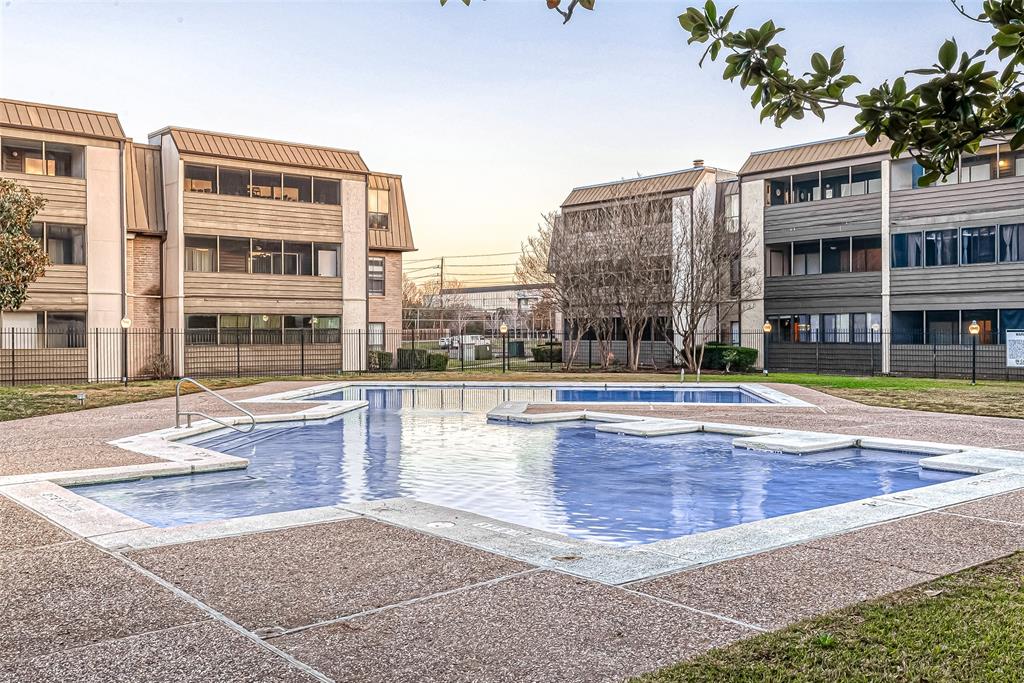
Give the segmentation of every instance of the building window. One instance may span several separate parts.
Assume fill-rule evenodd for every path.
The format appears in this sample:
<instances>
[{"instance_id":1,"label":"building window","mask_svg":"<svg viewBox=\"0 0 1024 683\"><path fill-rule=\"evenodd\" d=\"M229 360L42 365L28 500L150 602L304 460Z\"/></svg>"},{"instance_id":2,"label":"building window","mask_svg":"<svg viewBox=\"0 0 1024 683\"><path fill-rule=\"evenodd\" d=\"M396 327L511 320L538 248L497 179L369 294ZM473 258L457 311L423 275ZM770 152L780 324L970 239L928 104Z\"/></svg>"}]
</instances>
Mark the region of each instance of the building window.
<instances>
[{"instance_id":1,"label":"building window","mask_svg":"<svg viewBox=\"0 0 1024 683\"><path fill-rule=\"evenodd\" d=\"M1016 157L1014 165L1015 170L1014 172L1016 176L1024 176L1024 153Z\"/></svg>"},{"instance_id":2,"label":"building window","mask_svg":"<svg viewBox=\"0 0 1024 683\"><path fill-rule=\"evenodd\" d=\"M368 262L368 293L371 295L385 295L385 266L383 257L369 257Z\"/></svg>"},{"instance_id":3,"label":"building window","mask_svg":"<svg viewBox=\"0 0 1024 683\"><path fill-rule=\"evenodd\" d=\"M51 348L82 348L86 346L86 313L60 313L46 312L45 317L46 347Z\"/></svg>"},{"instance_id":4,"label":"building window","mask_svg":"<svg viewBox=\"0 0 1024 683\"><path fill-rule=\"evenodd\" d=\"M972 343L969 329L972 322L977 322L980 328L978 339L978 344L996 344L998 319L998 311L993 309L982 309L980 310L961 310L961 318L960 339L961 343Z\"/></svg>"},{"instance_id":5,"label":"building window","mask_svg":"<svg viewBox=\"0 0 1024 683\"><path fill-rule=\"evenodd\" d=\"M999 258L1000 262L1015 262L1024 261L1024 224L999 225Z\"/></svg>"},{"instance_id":6,"label":"building window","mask_svg":"<svg viewBox=\"0 0 1024 683\"><path fill-rule=\"evenodd\" d=\"M739 228L740 218L740 205L738 193L724 195L724 217L726 228L728 232L737 232Z\"/></svg>"},{"instance_id":7,"label":"building window","mask_svg":"<svg viewBox=\"0 0 1024 683\"><path fill-rule=\"evenodd\" d=\"M250 196L249 190L251 178L249 170L219 167L218 172L218 179L219 194L230 196Z\"/></svg>"},{"instance_id":8,"label":"building window","mask_svg":"<svg viewBox=\"0 0 1024 683\"><path fill-rule=\"evenodd\" d=\"M226 344L247 344L251 343L251 316L247 314L222 314L220 317L220 342Z\"/></svg>"},{"instance_id":9,"label":"building window","mask_svg":"<svg viewBox=\"0 0 1024 683\"><path fill-rule=\"evenodd\" d=\"M892 324L892 344L920 344L924 342L924 311L895 311L891 313Z\"/></svg>"},{"instance_id":10,"label":"building window","mask_svg":"<svg viewBox=\"0 0 1024 683\"><path fill-rule=\"evenodd\" d=\"M958 343L960 319L960 310L930 310L925 312L927 336L926 344L953 344Z\"/></svg>"},{"instance_id":11,"label":"building window","mask_svg":"<svg viewBox=\"0 0 1024 683\"><path fill-rule=\"evenodd\" d=\"M226 273L249 273L249 259L251 244L251 240L247 238L225 237L219 237L219 272Z\"/></svg>"},{"instance_id":12,"label":"building window","mask_svg":"<svg viewBox=\"0 0 1024 683\"><path fill-rule=\"evenodd\" d=\"M185 316L186 332L186 343L192 345L205 345L216 344L218 340L218 320L216 315L204 314L194 314Z\"/></svg>"},{"instance_id":13,"label":"building window","mask_svg":"<svg viewBox=\"0 0 1024 683\"><path fill-rule=\"evenodd\" d=\"M191 235L185 235L184 267L186 272L201 272L208 273L217 272L218 268L217 261L217 238Z\"/></svg>"},{"instance_id":14,"label":"building window","mask_svg":"<svg viewBox=\"0 0 1024 683\"><path fill-rule=\"evenodd\" d=\"M370 349L384 349L385 331L385 324L381 322L369 322L367 330L368 345Z\"/></svg>"},{"instance_id":15,"label":"building window","mask_svg":"<svg viewBox=\"0 0 1024 683\"><path fill-rule=\"evenodd\" d=\"M850 329L850 314L824 314L822 317L822 341L829 343L844 343L850 341L849 329Z\"/></svg>"},{"instance_id":16,"label":"building window","mask_svg":"<svg viewBox=\"0 0 1024 683\"><path fill-rule=\"evenodd\" d=\"M304 203L311 203L312 191L312 178L309 176L298 176L285 174L283 178L283 184L284 188L283 195L283 200Z\"/></svg>"},{"instance_id":17,"label":"building window","mask_svg":"<svg viewBox=\"0 0 1024 683\"><path fill-rule=\"evenodd\" d=\"M822 195L824 199L828 199L839 198L849 196L851 192L850 183L850 168L841 168L822 172Z\"/></svg>"},{"instance_id":18,"label":"building window","mask_svg":"<svg viewBox=\"0 0 1024 683\"><path fill-rule=\"evenodd\" d=\"M963 228L961 232L961 264L967 264L994 263L996 259L996 228L992 226L983 227Z\"/></svg>"},{"instance_id":19,"label":"building window","mask_svg":"<svg viewBox=\"0 0 1024 683\"><path fill-rule=\"evenodd\" d=\"M813 173L794 176L793 181L793 189L796 203L802 203L821 199L821 190L819 173Z\"/></svg>"},{"instance_id":20,"label":"building window","mask_svg":"<svg viewBox=\"0 0 1024 683\"><path fill-rule=\"evenodd\" d=\"M838 239L824 240L822 243L822 255L821 257L823 273L837 273L850 271L850 242L849 238L842 238Z\"/></svg>"},{"instance_id":21,"label":"building window","mask_svg":"<svg viewBox=\"0 0 1024 683\"><path fill-rule=\"evenodd\" d=\"M313 330L313 341L319 343L340 343L341 339L341 318L338 316L324 316L322 317L317 317Z\"/></svg>"},{"instance_id":22,"label":"building window","mask_svg":"<svg viewBox=\"0 0 1024 683\"><path fill-rule=\"evenodd\" d=\"M368 192L368 213L369 227L372 229L388 229L389 225L389 191L384 189L370 189Z\"/></svg>"},{"instance_id":23,"label":"building window","mask_svg":"<svg viewBox=\"0 0 1024 683\"><path fill-rule=\"evenodd\" d=\"M282 174L257 171L252 171L251 176L250 197L269 199L281 199L283 195Z\"/></svg>"},{"instance_id":24,"label":"building window","mask_svg":"<svg viewBox=\"0 0 1024 683\"><path fill-rule=\"evenodd\" d=\"M303 338L309 339L311 334L310 330L314 329L314 316L310 315L283 315L284 337L285 343L290 344L297 344L302 343Z\"/></svg>"},{"instance_id":25,"label":"building window","mask_svg":"<svg viewBox=\"0 0 1024 683\"><path fill-rule=\"evenodd\" d=\"M892 264L893 268L919 267L924 265L923 237L921 233L906 233L892 235Z\"/></svg>"},{"instance_id":26,"label":"building window","mask_svg":"<svg viewBox=\"0 0 1024 683\"><path fill-rule=\"evenodd\" d=\"M767 182L767 199L766 203L771 206L785 205L789 203L790 187L790 178L771 180Z\"/></svg>"},{"instance_id":27,"label":"building window","mask_svg":"<svg viewBox=\"0 0 1024 683\"><path fill-rule=\"evenodd\" d=\"M958 264L958 230L954 229L928 231L925 235L926 266L945 266Z\"/></svg>"},{"instance_id":28,"label":"building window","mask_svg":"<svg viewBox=\"0 0 1024 683\"><path fill-rule=\"evenodd\" d=\"M992 163L995 158L994 154L989 155L963 158L961 162L960 179L960 183L967 183L991 180L992 176Z\"/></svg>"},{"instance_id":29,"label":"building window","mask_svg":"<svg viewBox=\"0 0 1024 683\"><path fill-rule=\"evenodd\" d=\"M217 168L215 167L186 164L184 168L184 187L185 191L207 193L217 193Z\"/></svg>"},{"instance_id":30,"label":"building window","mask_svg":"<svg viewBox=\"0 0 1024 683\"><path fill-rule=\"evenodd\" d=\"M319 204L340 205L340 181L318 178L313 178L313 202Z\"/></svg>"},{"instance_id":31,"label":"building window","mask_svg":"<svg viewBox=\"0 0 1024 683\"><path fill-rule=\"evenodd\" d=\"M252 246L249 257L249 272L255 274L267 274L278 275L282 274L282 243L277 240L252 240Z\"/></svg>"},{"instance_id":32,"label":"building window","mask_svg":"<svg viewBox=\"0 0 1024 683\"><path fill-rule=\"evenodd\" d=\"M4 137L0 146L0 169L5 172L62 177L84 177L84 147L59 143L16 139Z\"/></svg>"},{"instance_id":33,"label":"building window","mask_svg":"<svg viewBox=\"0 0 1024 683\"><path fill-rule=\"evenodd\" d=\"M867 194L881 193L881 175L880 164L872 164L870 165L853 167L851 170L851 178L850 195L855 196Z\"/></svg>"},{"instance_id":34,"label":"building window","mask_svg":"<svg viewBox=\"0 0 1024 683\"><path fill-rule=\"evenodd\" d=\"M282 316L270 314L252 315L252 342L255 344L278 344L282 343Z\"/></svg>"},{"instance_id":35,"label":"building window","mask_svg":"<svg viewBox=\"0 0 1024 683\"><path fill-rule=\"evenodd\" d=\"M283 271L285 275L292 275L311 276L313 272L312 243L306 242L284 242L284 255L283 253L284 266Z\"/></svg>"},{"instance_id":36,"label":"building window","mask_svg":"<svg viewBox=\"0 0 1024 683\"><path fill-rule=\"evenodd\" d=\"M46 252L51 265L86 265L86 230L85 226L50 223L33 223L30 227L29 234L33 239L37 240Z\"/></svg>"},{"instance_id":37,"label":"building window","mask_svg":"<svg viewBox=\"0 0 1024 683\"><path fill-rule=\"evenodd\" d=\"M340 258L341 246L336 244L317 243L314 245L315 257L314 265L315 267L315 275L322 277L338 277L340 274Z\"/></svg>"},{"instance_id":38,"label":"building window","mask_svg":"<svg viewBox=\"0 0 1024 683\"><path fill-rule=\"evenodd\" d=\"M1006 343L1006 330L1024 330L1024 309L1000 309L1000 324L999 328L1000 334L1000 339L999 343Z\"/></svg>"},{"instance_id":39,"label":"building window","mask_svg":"<svg viewBox=\"0 0 1024 683\"><path fill-rule=\"evenodd\" d=\"M770 246L767 248L766 261L767 277L781 277L791 275L791 244L787 244Z\"/></svg>"},{"instance_id":40,"label":"building window","mask_svg":"<svg viewBox=\"0 0 1024 683\"><path fill-rule=\"evenodd\" d=\"M820 252L820 244L817 240L808 242L798 242L793 244L792 271L792 275L812 275L821 273Z\"/></svg>"},{"instance_id":41,"label":"building window","mask_svg":"<svg viewBox=\"0 0 1024 683\"><path fill-rule=\"evenodd\" d=\"M852 240L852 268L853 272L877 272L881 271L881 236L871 236L869 237L854 237Z\"/></svg>"}]
</instances>

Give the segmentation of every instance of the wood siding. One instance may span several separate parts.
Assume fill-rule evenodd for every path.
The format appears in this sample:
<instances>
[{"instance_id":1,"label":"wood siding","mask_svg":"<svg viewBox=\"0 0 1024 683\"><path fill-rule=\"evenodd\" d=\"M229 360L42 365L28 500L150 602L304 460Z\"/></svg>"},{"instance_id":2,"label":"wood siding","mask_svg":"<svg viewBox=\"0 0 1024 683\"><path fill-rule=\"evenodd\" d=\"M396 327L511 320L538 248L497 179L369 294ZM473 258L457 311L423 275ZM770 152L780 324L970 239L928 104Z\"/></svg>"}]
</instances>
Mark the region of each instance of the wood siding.
<instances>
[{"instance_id":1,"label":"wood siding","mask_svg":"<svg viewBox=\"0 0 1024 683\"><path fill-rule=\"evenodd\" d=\"M871 194L781 206L766 206L764 213L764 231L766 243L840 237L851 235L879 234L881 230L881 193Z\"/></svg>"},{"instance_id":2,"label":"wood siding","mask_svg":"<svg viewBox=\"0 0 1024 683\"><path fill-rule=\"evenodd\" d=\"M387 249L401 251L410 251L415 249L412 235L411 228L401 177L397 176L381 174L372 174L369 178L369 189L388 190L390 212L389 217L389 226L387 230L373 229L368 229L368 244L370 249Z\"/></svg>"},{"instance_id":3,"label":"wood siding","mask_svg":"<svg viewBox=\"0 0 1024 683\"><path fill-rule=\"evenodd\" d=\"M965 307L994 308L1002 307L1024 308L1024 263L1005 263L925 268L895 268L891 270L890 287L893 309L914 310L919 308L952 309Z\"/></svg>"},{"instance_id":4,"label":"wood siding","mask_svg":"<svg viewBox=\"0 0 1024 683\"><path fill-rule=\"evenodd\" d=\"M186 233L212 235L245 236L259 238L333 242L338 243L342 241L342 206L287 202L245 197L235 197L189 192L184 192L184 229Z\"/></svg>"},{"instance_id":5,"label":"wood siding","mask_svg":"<svg viewBox=\"0 0 1024 683\"><path fill-rule=\"evenodd\" d=\"M11 173L0 173L0 177L10 178L30 191L47 199L46 205L36 218L40 221L65 221L84 224L86 220L86 180L78 178L41 176Z\"/></svg>"},{"instance_id":6,"label":"wood siding","mask_svg":"<svg viewBox=\"0 0 1024 683\"><path fill-rule=\"evenodd\" d=\"M58 265L48 267L43 277L30 285L28 290L29 298L21 310L28 311L48 311L61 312L86 311L88 302L87 291L87 268L83 266Z\"/></svg>"},{"instance_id":7,"label":"wood siding","mask_svg":"<svg viewBox=\"0 0 1024 683\"><path fill-rule=\"evenodd\" d=\"M244 313L340 315L342 311L342 278L330 278L295 276L254 275L233 273L185 273L185 313Z\"/></svg>"},{"instance_id":8,"label":"wood siding","mask_svg":"<svg viewBox=\"0 0 1024 683\"><path fill-rule=\"evenodd\" d=\"M765 314L838 313L877 312L881 310L881 272L845 273L769 278L765 279Z\"/></svg>"},{"instance_id":9,"label":"wood siding","mask_svg":"<svg viewBox=\"0 0 1024 683\"><path fill-rule=\"evenodd\" d=\"M891 193L891 222L894 228L945 224L955 226L970 221L973 216L984 222L984 215L1024 217L1024 177L1016 177L949 186L920 188Z\"/></svg>"},{"instance_id":10,"label":"wood siding","mask_svg":"<svg viewBox=\"0 0 1024 683\"><path fill-rule=\"evenodd\" d=\"M163 185L160 147L129 143L126 150L126 193L127 227L133 231L164 231Z\"/></svg>"}]
</instances>

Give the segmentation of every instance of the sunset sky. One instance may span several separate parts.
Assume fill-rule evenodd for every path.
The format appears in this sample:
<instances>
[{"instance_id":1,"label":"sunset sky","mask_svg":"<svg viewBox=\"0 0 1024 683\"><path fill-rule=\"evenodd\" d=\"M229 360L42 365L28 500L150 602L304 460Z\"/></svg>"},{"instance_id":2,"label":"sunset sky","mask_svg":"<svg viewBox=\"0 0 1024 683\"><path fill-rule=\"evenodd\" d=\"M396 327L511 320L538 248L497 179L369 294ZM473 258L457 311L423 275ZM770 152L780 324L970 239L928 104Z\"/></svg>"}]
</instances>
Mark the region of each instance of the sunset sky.
<instances>
[{"instance_id":1,"label":"sunset sky","mask_svg":"<svg viewBox=\"0 0 1024 683\"><path fill-rule=\"evenodd\" d=\"M0 91L5 97L117 112L129 135L143 141L149 132L170 124L360 150L372 169L403 174L418 251L410 259L516 251L543 213L557 207L573 186L686 168L695 158L736 170L750 151L843 135L851 127L849 114L838 114L824 124L809 120L780 131L758 123L745 94L720 78L720 64L698 69L699 47L688 46L675 18L690 3L677 1L599 0L597 12L580 11L567 27L538 0L476 0L469 9L456 0L441 8L436 0L385 0L320 3L49 3L2 0L0 23ZM771 17L788 29L781 37L795 58L846 43L850 69L866 82L899 76L904 69L930 64L943 38L955 35L971 49L987 43L987 30L960 18L944 0L916 2L742 2L733 24L757 24Z\"/></svg>"}]
</instances>

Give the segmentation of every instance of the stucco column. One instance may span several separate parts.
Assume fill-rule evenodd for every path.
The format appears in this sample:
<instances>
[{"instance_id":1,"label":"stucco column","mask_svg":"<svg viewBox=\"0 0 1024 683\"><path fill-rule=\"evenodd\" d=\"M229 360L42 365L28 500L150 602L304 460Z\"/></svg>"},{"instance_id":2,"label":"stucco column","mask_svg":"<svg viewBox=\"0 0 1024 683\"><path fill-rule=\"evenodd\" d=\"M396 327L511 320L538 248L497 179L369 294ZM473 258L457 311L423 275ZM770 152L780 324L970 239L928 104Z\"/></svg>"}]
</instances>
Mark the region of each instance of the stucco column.
<instances>
[{"instance_id":1,"label":"stucco column","mask_svg":"<svg viewBox=\"0 0 1024 683\"><path fill-rule=\"evenodd\" d=\"M184 334L185 327L184 294L183 171L184 166L170 135L163 135L160 141L165 213L166 239L163 245L163 314L167 343L166 354L173 358L175 375L182 376L186 373Z\"/></svg>"},{"instance_id":2,"label":"stucco column","mask_svg":"<svg viewBox=\"0 0 1024 683\"><path fill-rule=\"evenodd\" d=\"M881 163L881 255L882 261L881 284L881 328L882 332L881 345L882 374L890 374L892 328L891 319L890 284L891 262L890 212L891 170L891 161L884 159Z\"/></svg>"},{"instance_id":3,"label":"stucco column","mask_svg":"<svg viewBox=\"0 0 1024 683\"><path fill-rule=\"evenodd\" d=\"M741 183L740 194L740 228L742 232L741 247L741 307L740 312L741 344L761 348L762 328L765 320L764 281L764 180L754 180ZM759 358L760 367L764 367L763 348Z\"/></svg>"},{"instance_id":4,"label":"stucco column","mask_svg":"<svg viewBox=\"0 0 1024 683\"><path fill-rule=\"evenodd\" d=\"M367 296L366 274L368 253L367 240L366 182L343 179L342 184L342 291L342 327L344 332L343 371L366 370Z\"/></svg>"},{"instance_id":5,"label":"stucco column","mask_svg":"<svg viewBox=\"0 0 1024 683\"><path fill-rule=\"evenodd\" d=\"M119 330L122 316L122 280L121 179L121 157L119 149L89 146L86 152L86 205L87 303L88 307L87 324L90 329ZM93 337L87 352L90 381L103 377L118 377L121 373L121 338L114 331L101 338Z\"/></svg>"}]
</instances>

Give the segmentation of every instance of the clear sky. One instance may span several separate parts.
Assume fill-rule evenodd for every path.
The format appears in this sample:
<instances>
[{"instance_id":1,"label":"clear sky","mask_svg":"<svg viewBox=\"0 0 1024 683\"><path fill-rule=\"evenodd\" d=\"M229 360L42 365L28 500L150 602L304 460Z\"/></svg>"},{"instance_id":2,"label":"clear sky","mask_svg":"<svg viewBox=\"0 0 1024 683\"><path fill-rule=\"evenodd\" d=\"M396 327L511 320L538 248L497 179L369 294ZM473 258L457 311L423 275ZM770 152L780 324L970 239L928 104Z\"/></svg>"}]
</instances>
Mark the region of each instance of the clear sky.
<instances>
[{"instance_id":1,"label":"clear sky","mask_svg":"<svg viewBox=\"0 0 1024 683\"><path fill-rule=\"evenodd\" d=\"M6 97L117 112L129 135L138 140L168 124L358 149L372 169L403 174L419 253L410 258L515 251L545 211L556 208L573 186L686 168L698 157L710 164L736 170L750 151L843 135L851 128L849 115L839 114L824 124L809 120L781 131L760 123L739 87L720 80L720 64L698 70L699 47L687 45L675 17L693 1L598 0L597 12L580 11L567 27L538 0L476 0L469 9L456 0L441 8L436 0L355 0L327 3L49 3L0 0L0 92ZM846 44L850 68L867 82L896 77L906 68L931 64L942 39L954 34L972 49L986 44L988 31L959 17L946 0L866 2L741 1L733 26L775 20L793 57Z\"/></svg>"}]
</instances>

